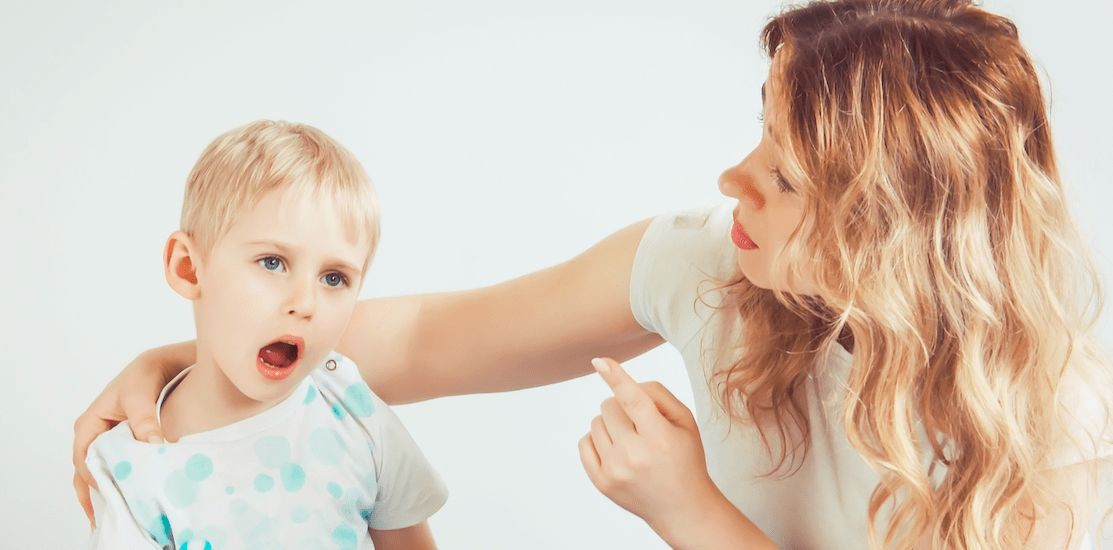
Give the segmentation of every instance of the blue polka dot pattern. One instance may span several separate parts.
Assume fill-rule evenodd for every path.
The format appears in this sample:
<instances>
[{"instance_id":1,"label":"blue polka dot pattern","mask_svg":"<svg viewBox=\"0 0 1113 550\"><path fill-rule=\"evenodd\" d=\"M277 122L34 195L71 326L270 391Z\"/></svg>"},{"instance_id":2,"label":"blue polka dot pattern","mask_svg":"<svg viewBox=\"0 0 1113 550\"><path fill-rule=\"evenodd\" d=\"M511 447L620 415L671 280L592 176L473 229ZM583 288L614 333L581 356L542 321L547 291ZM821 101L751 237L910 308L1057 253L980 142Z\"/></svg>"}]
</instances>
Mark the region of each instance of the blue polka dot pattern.
<instances>
[{"instance_id":1,"label":"blue polka dot pattern","mask_svg":"<svg viewBox=\"0 0 1113 550\"><path fill-rule=\"evenodd\" d=\"M342 421L345 416L345 412L343 408L340 404L334 403L331 407L332 412L335 418Z\"/></svg>"},{"instance_id":2,"label":"blue polka dot pattern","mask_svg":"<svg viewBox=\"0 0 1113 550\"><path fill-rule=\"evenodd\" d=\"M194 549L199 550L212 550L213 548L211 543L207 540L202 543L195 543L191 540L188 540L180 546L179 550L190 550Z\"/></svg>"},{"instance_id":3,"label":"blue polka dot pattern","mask_svg":"<svg viewBox=\"0 0 1113 550\"><path fill-rule=\"evenodd\" d=\"M271 476L264 474L260 474L255 478L254 485L256 490L261 493L269 492L274 487L274 480Z\"/></svg>"},{"instance_id":4,"label":"blue polka dot pattern","mask_svg":"<svg viewBox=\"0 0 1113 550\"><path fill-rule=\"evenodd\" d=\"M371 392L365 384L357 383L349 386L345 389L344 405L354 416L361 417L367 417L373 415L375 408L374 401Z\"/></svg>"},{"instance_id":5,"label":"blue polka dot pattern","mask_svg":"<svg viewBox=\"0 0 1113 550\"><path fill-rule=\"evenodd\" d=\"M355 532L347 525L339 525L332 533L332 538L334 542L336 542L340 550L355 550L356 548L357 540Z\"/></svg>"},{"instance_id":6,"label":"blue polka dot pattern","mask_svg":"<svg viewBox=\"0 0 1113 550\"><path fill-rule=\"evenodd\" d=\"M376 509L378 448L369 437L382 422L394 422L394 417L345 361L335 373L316 372L279 406L268 411L257 421L245 422L180 443L150 444L123 437L118 449L106 449L100 467L126 499L136 529L163 550L210 550L229 546L300 549L323 548L356 550L367 542L367 526L387 508Z\"/></svg>"},{"instance_id":7,"label":"blue polka dot pattern","mask_svg":"<svg viewBox=\"0 0 1113 550\"><path fill-rule=\"evenodd\" d=\"M184 470L175 470L164 483L164 487L165 493L171 503L180 508L184 508L193 504L196 499L197 493L200 485L194 481L190 480Z\"/></svg>"},{"instance_id":8,"label":"blue polka dot pattern","mask_svg":"<svg viewBox=\"0 0 1113 550\"><path fill-rule=\"evenodd\" d=\"M190 457L187 462L185 469L186 475L190 480L198 482L205 480L211 475L213 468L211 459L206 454L198 453Z\"/></svg>"},{"instance_id":9,"label":"blue polka dot pattern","mask_svg":"<svg viewBox=\"0 0 1113 550\"><path fill-rule=\"evenodd\" d=\"M283 485L287 492L291 492L299 490L304 484L305 480L305 473L301 466L295 463L287 463L282 466L280 470L280 476Z\"/></svg>"},{"instance_id":10,"label":"blue polka dot pattern","mask_svg":"<svg viewBox=\"0 0 1113 550\"><path fill-rule=\"evenodd\" d=\"M132 467L130 461L119 461L113 469L113 477L118 481L126 480L130 475L132 471Z\"/></svg>"}]
</instances>

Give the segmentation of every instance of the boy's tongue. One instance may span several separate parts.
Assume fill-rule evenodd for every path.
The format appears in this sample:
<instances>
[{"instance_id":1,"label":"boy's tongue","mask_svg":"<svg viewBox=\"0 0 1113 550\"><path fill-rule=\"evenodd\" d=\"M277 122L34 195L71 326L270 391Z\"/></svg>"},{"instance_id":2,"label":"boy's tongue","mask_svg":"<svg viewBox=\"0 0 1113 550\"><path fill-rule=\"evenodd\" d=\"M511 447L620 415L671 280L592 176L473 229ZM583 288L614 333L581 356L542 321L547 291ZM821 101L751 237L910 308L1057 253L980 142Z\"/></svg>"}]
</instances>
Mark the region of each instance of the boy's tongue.
<instances>
[{"instance_id":1,"label":"boy's tongue","mask_svg":"<svg viewBox=\"0 0 1113 550\"><path fill-rule=\"evenodd\" d=\"M282 368L291 365L296 358L296 348L288 344L280 342L276 342L266 346L259 351L259 356L268 364L274 367Z\"/></svg>"}]
</instances>

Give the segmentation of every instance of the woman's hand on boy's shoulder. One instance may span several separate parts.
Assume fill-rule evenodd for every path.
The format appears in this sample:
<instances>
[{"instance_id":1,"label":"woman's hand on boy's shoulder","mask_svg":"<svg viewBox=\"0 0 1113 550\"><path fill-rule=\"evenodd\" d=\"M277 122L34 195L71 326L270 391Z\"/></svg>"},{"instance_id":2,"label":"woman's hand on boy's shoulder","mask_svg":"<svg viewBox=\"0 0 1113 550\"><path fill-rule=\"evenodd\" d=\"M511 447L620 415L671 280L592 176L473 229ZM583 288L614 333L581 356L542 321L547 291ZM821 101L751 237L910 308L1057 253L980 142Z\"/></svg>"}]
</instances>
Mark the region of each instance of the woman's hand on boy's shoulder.
<instances>
[{"instance_id":1,"label":"woman's hand on boy's shoulder","mask_svg":"<svg viewBox=\"0 0 1113 550\"><path fill-rule=\"evenodd\" d=\"M88 449L96 438L122 421L127 421L136 440L157 443L163 441L155 414L155 405L159 394L167 381L165 369L160 365L157 357L143 353L127 365L104 389L74 423L74 435L72 459L75 472L73 482L76 495L91 524L95 522L89 489L97 487L95 481L85 462Z\"/></svg>"}]
</instances>

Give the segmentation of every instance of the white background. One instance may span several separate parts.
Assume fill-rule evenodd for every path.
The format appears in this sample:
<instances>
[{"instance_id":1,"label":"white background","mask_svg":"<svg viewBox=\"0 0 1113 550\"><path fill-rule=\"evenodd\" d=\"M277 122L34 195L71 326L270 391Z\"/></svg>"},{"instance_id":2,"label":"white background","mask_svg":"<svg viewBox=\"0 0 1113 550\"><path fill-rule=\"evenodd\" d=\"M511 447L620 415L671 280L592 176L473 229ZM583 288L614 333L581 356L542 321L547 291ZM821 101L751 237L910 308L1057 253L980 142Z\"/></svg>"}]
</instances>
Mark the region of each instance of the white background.
<instances>
[{"instance_id":1,"label":"white background","mask_svg":"<svg viewBox=\"0 0 1113 550\"><path fill-rule=\"evenodd\" d=\"M384 238L365 296L456 289L493 283L567 259L612 231L654 213L717 202L716 175L745 155L758 139L759 88L767 67L756 42L759 29L780 3L754 0L691 2L572 0L557 2L413 0L285 5L272 1L108 2L55 3L3 0L0 16L0 316L4 375L0 480L0 548L77 548L88 529L70 488L71 423L112 375L142 349L192 337L191 309L163 282L160 248L177 223L185 177L202 148L219 133L256 118L279 118L316 124L355 152L374 179L382 199ZM453 398L399 408L403 419L452 488L449 503L431 522L443 548L552 549L664 548L647 527L596 492L581 470L575 446L607 392L601 380L586 378L557 386L508 394ZM1033 56L1050 81L1053 121L1062 170L1076 214L1107 278L1113 271L1110 216L1113 92L1109 39L1113 10L1107 2L985 1L985 5L1014 18ZM686 400L691 396L678 354L663 347L630 363L637 378L659 378ZM1108 345L1112 333L1107 320L1101 332Z\"/></svg>"}]
</instances>

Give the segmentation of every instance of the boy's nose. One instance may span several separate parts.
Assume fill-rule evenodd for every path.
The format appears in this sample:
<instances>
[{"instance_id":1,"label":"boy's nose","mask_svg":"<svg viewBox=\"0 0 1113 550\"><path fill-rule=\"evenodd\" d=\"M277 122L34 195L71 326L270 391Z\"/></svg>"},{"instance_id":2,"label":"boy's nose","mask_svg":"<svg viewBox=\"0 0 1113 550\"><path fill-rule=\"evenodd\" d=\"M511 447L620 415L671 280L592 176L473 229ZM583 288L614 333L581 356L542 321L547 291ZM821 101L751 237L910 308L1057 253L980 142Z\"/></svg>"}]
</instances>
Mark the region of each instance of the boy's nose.
<instances>
[{"instance_id":1,"label":"boy's nose","mask_svg":"<svg viewBox=\"0 0 1113 550\"><path fill-rule=\"evenodd\" d=\"M302 283L297 285L286 304L285 310L288 315L303 317L307 319L311 318L315 311L316 295L316 290L313 283L307 284Z\"/></svg>"}]
</instances>

